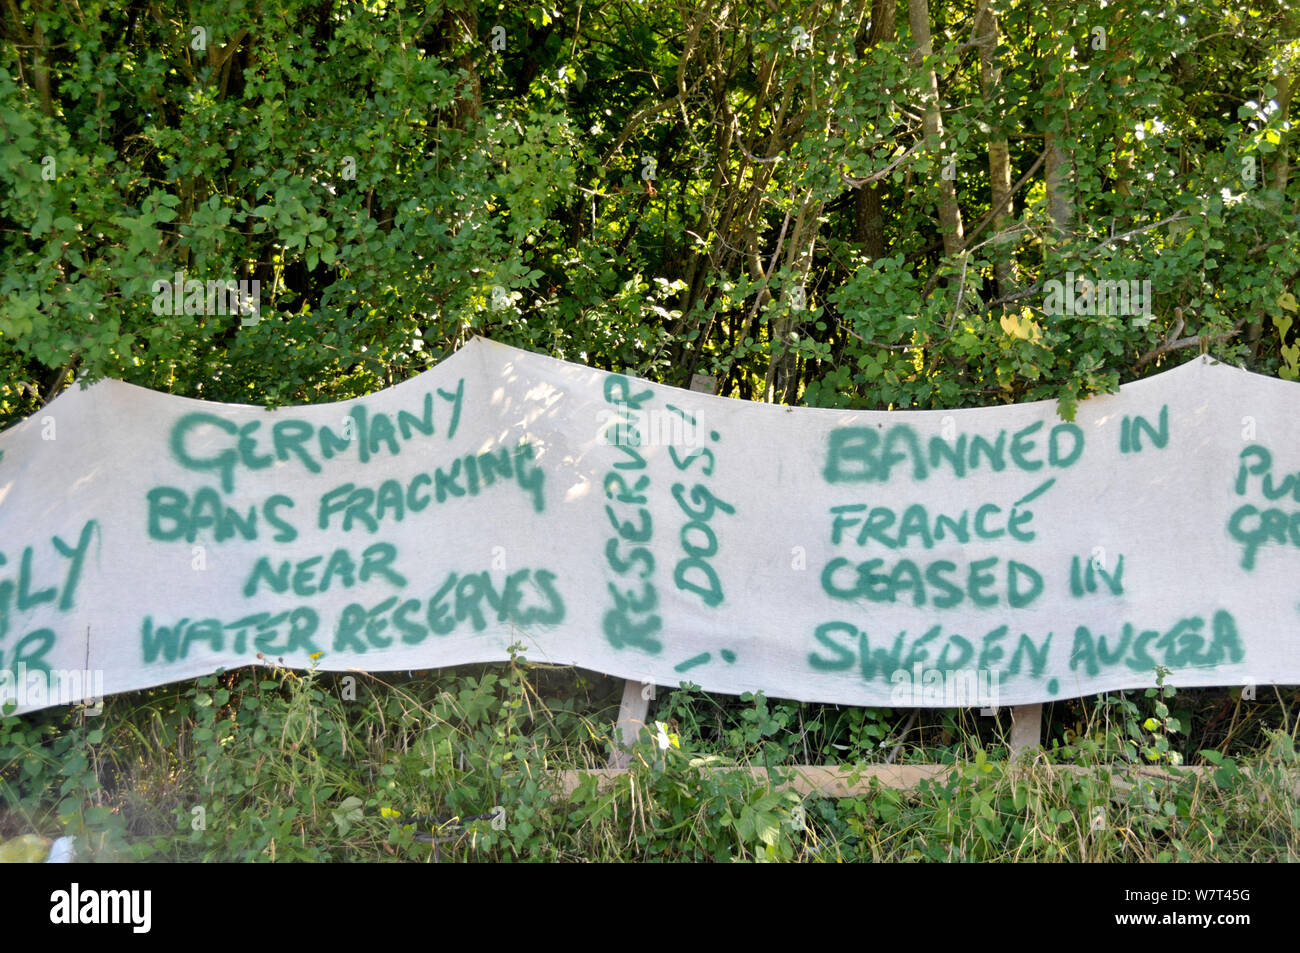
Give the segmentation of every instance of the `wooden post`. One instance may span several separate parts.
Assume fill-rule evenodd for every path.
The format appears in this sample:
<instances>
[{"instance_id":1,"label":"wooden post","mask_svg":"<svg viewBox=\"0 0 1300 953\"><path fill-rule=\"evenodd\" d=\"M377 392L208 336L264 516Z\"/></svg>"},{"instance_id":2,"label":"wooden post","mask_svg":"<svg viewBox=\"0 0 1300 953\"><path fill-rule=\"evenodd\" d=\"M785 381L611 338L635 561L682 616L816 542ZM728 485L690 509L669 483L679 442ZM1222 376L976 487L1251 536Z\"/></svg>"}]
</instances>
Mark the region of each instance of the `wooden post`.
<instances>
[{"instance_id":1,"label":"wooden post","mask_svg":"<svg viewBox=\"0 0 1300 953\"><path fill-rule=\"evenodd\" d=\"M636 741L641 730L646 727L650 702L655 696L653 684L629 679L625 683L616 726L618 734L618 747L610 756L609 767L615 769L626 769L630 763L631 757L629 749ZM712 393L715 386L715 378L693 373L690 388L694 392Z\"/></svg>"},{"instance_id":2,"label":"wooden post","mask_svg":"<svg viewBox=\"0 0 1300 953\"><path fill-rule=\"evenodd\" d=\"M1037 748L1041 742L1042 704L1033 704L1011 707L1012 726L1010 742L1010 760L1015 760L1023 754Z\"/></svg>"},{"instance_id":3,"label":"wooden post","mask_svg":"<svg viewBox=\"0 0 1300 953\"><path fill-rule=\"evenodd\" d=\"M645 726L650 702L653 697L653 691L645 692L643 683L629 679L625 683L617 721L618 747L611 755L608 767L616 769L625 769L630 765L631 755L629 749L637 740L640 730Z\"/></svg>"}]
</instances>

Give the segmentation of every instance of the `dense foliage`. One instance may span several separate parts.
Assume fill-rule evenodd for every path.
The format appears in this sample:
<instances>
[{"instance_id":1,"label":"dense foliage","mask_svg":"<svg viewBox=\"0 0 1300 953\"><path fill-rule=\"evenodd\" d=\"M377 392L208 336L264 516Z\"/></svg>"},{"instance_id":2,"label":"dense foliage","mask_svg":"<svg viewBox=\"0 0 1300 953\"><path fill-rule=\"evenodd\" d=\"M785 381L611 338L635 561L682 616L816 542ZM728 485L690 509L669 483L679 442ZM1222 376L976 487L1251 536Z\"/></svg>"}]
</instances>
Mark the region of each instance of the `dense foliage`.
<instances>
[{"instance_id":1,"label":"dense foliage","mask_svg":"<svg viewBox=\"0 0 1300 953\"><path fill-rule=\"evenodd\" d=\"M724 395L825 406L952 407L1049 397L1071 401L1207 350L1256 370L1294 377L1299 186L1289 167L1291 92L1300 63L1300 13L1278 0L1065 3L1041 0L521 3L284 0L280 3L4 0L0 27L0 425L34 410L73 378L111 376L181 395L262 404L339 399L374 390L427 368L475 333L575 361L686 385L692 372L714 374ZM1150 281L1151 318L1054 313L1045 284L1071 273L1096 280ZM157 313L155 281L260 281L259 315Z\"/></svg>"},{"instance_id":2,"label":"dense foliage","mask_svg":"<svg viewBox=\"0 0 1300 953\"><path fill-rule=\"evenodd\" d=\"M1300 10L1286 0L856 0L548 0L544 3L299 0L0 0L0 429L37 410L73 381L112 377L186 397L269 405L354 398L426 370L474 335L681 386L706 373L722 395L820 407L948 408L1048 398L1070 416L1077 401L1204 352L1292 380L1300 379L1300 177L1292 176L1294 89L1300 69ZM0 834L73 832L92 857L296 859L1295 859L1300 853L1294 689L1255 701L1235 692L1194 693L1171 711L1164 691L1050 705L1046 749L1030 769L1004 764L1007 722L950 712L899 712L671 693L655 707L681 747L641 740L630 772L605 789L592 777L558 798L556 772L605 765L619 689L567 671L558 686L517 660L507 667L446 672L394 686L367 677L350 700L332 675L237 672L109 699L100 720L63 709L0 719ZM957 762L949 776L915 791L801 799L780 786L791 763ZM204 282L259 282L256 314L238 314L157 290L177 277ZM1145 308L1098 314L1102 281L1150 285ZM1106 767L1115 763L1167 767L1126 787Z\"/></svg>"}]
</instances>

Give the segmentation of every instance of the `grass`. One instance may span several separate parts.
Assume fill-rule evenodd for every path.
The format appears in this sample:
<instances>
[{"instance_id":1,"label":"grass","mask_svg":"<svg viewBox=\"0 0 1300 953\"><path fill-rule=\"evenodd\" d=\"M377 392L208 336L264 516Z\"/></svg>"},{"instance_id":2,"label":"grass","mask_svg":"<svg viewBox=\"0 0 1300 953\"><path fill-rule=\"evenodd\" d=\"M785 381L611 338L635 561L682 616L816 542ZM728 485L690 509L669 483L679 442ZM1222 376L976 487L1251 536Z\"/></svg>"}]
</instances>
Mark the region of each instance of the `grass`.
<instances>
[{"instance_id":1,"label":"grass","mask_svg":"<svg viewBox=\"0 0 1300 953\"><path fill-rule=\"evenodd\" d=\"M710 695L689 686L659 693L651 714L678 743L664 748L648 733L634 750L631 769L608 785L588 777L568 797L559 795L560 770L603 768L611 754L621 682L590 672L533 665L518 656L510 663L388 677L250 668L145 692L110 697L100 717L59 708L0 720L0 839L27 832L77 835L82 856L100 860L384 861L792 860L803 861L1300 861L1296 704L1300 689L1277 689L1254 700L1226 690L1175 691L1173 687L1047 705L1044 749L1027 762L1007 763L1008 716L980 717L972 711L863 709ZM902 792L871 783L866 792L836 799L800 796L784 784L797 763L867 765L887 762L952 764L946 777ZM756 775L722 768L760 766Z\"/></svg>"}]
</instances>

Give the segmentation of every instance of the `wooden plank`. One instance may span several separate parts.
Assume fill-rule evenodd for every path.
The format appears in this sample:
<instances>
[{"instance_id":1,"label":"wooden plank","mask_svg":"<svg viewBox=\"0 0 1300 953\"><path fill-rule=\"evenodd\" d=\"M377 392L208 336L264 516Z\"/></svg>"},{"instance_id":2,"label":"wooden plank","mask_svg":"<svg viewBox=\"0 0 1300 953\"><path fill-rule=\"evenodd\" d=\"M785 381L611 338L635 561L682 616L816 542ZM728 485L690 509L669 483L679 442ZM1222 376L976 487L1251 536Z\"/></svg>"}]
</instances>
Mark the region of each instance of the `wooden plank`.
<instances>
[{"instance_id":1,"label":"wooden plank","mask_svg":"<svg viewBox=\"0 0 1300 953\"><path fill-rule=\"evenodd\" d=\"M624 687L616 728L618 738L616 747L609 758L609 768L613 770L625 769L630 763L630 754L628 750L636 741L642 729L646 727L650 702L655 696L655 687L651 681L627 680ZM696 392L712 393L715 386L715 378L700 374L693 374L690 389Z\"/></svg>"},{"instance_id":2,"label":"wooden plank","mask_svg":"<svg viewBox=\"0 0 1300 953\"><path fill-rule=\"evenodd\" d=\"M913 790L923 781L943 782L959 765L920 764L910 765L876 764L859 766L845 765L807 765L785 766L775 769L790 774L789 781L776 786L780 789L792 789L802 796L837 798L870 793L873 783L896 790ZM624 769L605 768L586 771L558 771L562 796L569 797L586 776L596 777L598 790L609 791L620 776L628 772ZM1117 786L1127 788L1143 779L1167 780L1175 778L1167 769L1151 766L1103 766ZM1097 767L1074 765L1002 765L1013 769L1057 775L1089 776L1098 771ZM703 766L703 770L722 772L747 771L757 782L768 778L768 768L753 766ZM1203 779L1212 766L1180 766L1178 771ZM1300 796L1300 779L1296 779L1293 788Z\"/></svg>"},{"instance_id":3,"label":"wooden plank","mask_svg":"<svg viewBox=\"0 0 1300 953\"><path fill-rule=\"evenodd\" d=\"M1011 708L1012 727L1010 742L1010 755L1013 760L1031 752L1041 744L1042 704L1031 705L1015 706Z\"/></svg>"},{"instance_id":4,"label":"wooden plank","mask_svg":"<svg viewBox=\"0 0 1300 953\"><path fill-rule=\"evenodd\" d=\"M871 779L878 779L882 786L897 789L915 788L923 779L940 780L953 769L951 765L890 765L865 765L859 768L837 765L802 765L779 768L784 772L793 772L790 782L779 787L793 789L800 794L831 798L848 796L868 789ZM626 769L605 768L588 771L560 771L561 789L565 797L570 796L584 777L595 776L599 790L606 791L612 788L618 777L627 773ZM720 773L747 772L760 782L768 776L768 768L756 766L745 767L728 766L709 769Z\"/></svg>"}]
</instances>

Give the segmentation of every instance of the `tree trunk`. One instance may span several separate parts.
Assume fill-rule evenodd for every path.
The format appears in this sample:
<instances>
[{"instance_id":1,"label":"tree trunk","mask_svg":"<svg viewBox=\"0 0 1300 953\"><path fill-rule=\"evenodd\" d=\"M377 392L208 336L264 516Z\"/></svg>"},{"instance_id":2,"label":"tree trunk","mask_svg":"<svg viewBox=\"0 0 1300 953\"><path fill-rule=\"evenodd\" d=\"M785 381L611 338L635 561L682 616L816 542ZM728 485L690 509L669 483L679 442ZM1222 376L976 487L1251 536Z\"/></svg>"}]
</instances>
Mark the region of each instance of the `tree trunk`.
<instances>
[{"instance_id":1,"label":"tree trunk","mask_svg":"<svg viewBox=\"0 0 1300 953\"><path fill-rule=\"evenodd\" d=\"M992 225L997 240L994 244L994 267L998 297L1011 294L1015 288L1010 236L1005 235L1013 218L1013 201L1011 197L1011 177L1008 142L999 117L990 123L992 131L988 143L988 160L993 208L1002 210L995 213ZM1002 75L995 58L999 28L997 18L989 8L989 0L980 0L976 15L975 30L979 51L981 93L986 103L991 103L1001 83Z\"/></svg>"},{"instance_id":2,"label":"tree trunk","mask_svg":"<svg viewBox=\"0 0 1300 953\"><path fill-rule=\"evenodd\" d=\"M1045 74L1055 80L1044 102L1046 132L1044 136L1045 154L1044 169L1047 204L1054 235L1060 240L1070 231L1073 211L1069 183L1071 158L1068 154L1068 104L1060 77L1067 66L1067 58L1059 46L1061 39L1057 37L1050 41L1055 45L1044 60Z\"/></svg>"},{"instance_id":3,"label":"tree trunk","mask_svg":"<svg viewBox=\"0 0 1300 953\"><path fill-rule=\"evenodd\" d=\"M936 74L931 66L922 64L934 54L929 21L928 0L908 0L909 25L911 29L914 54L923 71L922 92L924 103L923 130L928 142L928 148L936 151L941 165L944 133ZM964 247L963 227L954 182L941 177L939 184L939 215L945 255L954 258Z\"/></svg>"},{"instance_id":4,"label":"tree trunk","mask_svg":"<svg viewBox=\"0 0 1300 953\"><path fill-rule=\"evenodd\" d=\"M1269 189L1276 190L1278 194L1277 203L1280 208L1285 208L1285 194L1289 181L1289 131L1284 129L1281 133L1281 139L1269 165L1266 184ZM1258 359L1265 317L1262 302L1257 302L1247 329L1247 339L1253 358ZM1291 76L1282 71L1275 80L1277 93L1275 98L1279 108L1279 115L1285 121L1289 115L1294 84Z\"/></svg>"},{"instance_id":5,"label":"tree trunk","mask_svg":"<svg viewBox=\"0 0 1300 953\"><path fill-rule=\"evenodd\" d=\"M872 261L884 257L886 250L884 228L883 181L859 187L855 194L854 240L860 245L867 258ZM854 47L860 59L867 49L873 48L881 41L896 35L896 0L873 0L869 29L858 37Z\"/></svg>"},{"instance_id":6,"label":"tree trunk","mask_svg":"<svg viewBox=\"0 0 1300 953\"><path fill-rule=\"evenodd\" d=\"M1281 133L1281 138L1272 158L1268 187L1284 196L1289 182L1289 142L1291 135L1289 131L1284 129ZM1294 85L1292 77L1285 73L1280 73L1276 79L1275 84L1277 91L1275 98L1279 108L1279 115L1285 120L1289 115Z\"/></svg>"}]
</instances>

